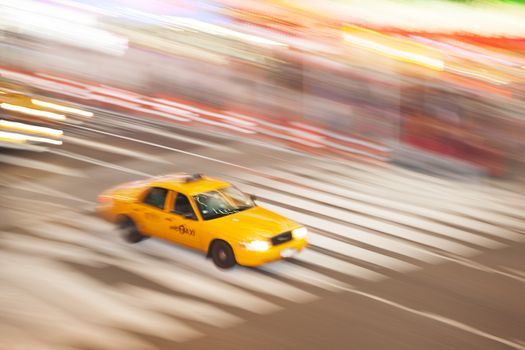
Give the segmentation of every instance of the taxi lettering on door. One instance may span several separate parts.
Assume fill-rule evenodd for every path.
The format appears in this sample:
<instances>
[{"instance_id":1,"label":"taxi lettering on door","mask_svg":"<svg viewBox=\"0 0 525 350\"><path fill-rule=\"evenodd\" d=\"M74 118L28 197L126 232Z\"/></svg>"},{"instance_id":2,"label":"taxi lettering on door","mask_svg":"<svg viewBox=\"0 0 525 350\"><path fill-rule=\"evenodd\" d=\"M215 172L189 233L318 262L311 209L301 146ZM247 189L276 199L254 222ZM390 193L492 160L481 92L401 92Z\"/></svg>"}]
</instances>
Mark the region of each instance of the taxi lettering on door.
<instances>
[{"instance_id":1,"label":"taxi lettering on door","mask_svg":"<svg viewBox=\"0 0 525 350\"><path fill-rule=\"evenodd\" d=\"M181 225L177 226L171 226L170 229L179 233L179 234L186 235L195 236L195 230L189 228L184 225Z\"/></svg>"}]
</instances>

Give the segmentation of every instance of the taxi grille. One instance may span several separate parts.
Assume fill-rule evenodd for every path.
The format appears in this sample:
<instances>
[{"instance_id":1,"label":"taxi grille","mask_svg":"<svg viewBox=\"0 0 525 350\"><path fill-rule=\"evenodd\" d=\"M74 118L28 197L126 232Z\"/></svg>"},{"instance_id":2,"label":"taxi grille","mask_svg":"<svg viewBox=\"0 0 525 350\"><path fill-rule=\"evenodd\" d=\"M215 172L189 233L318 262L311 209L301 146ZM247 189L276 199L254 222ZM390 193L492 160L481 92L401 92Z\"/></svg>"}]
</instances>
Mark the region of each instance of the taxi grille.
<instances>
[{"instance_id":1,"label":"taxi grille","mask_svg":"<svg viewBox=\"0 0 525 350\"><path fill-rule=\"evenodd\" d=\"M292 233L290 232L286 232L281 234L280 234L271 238L272 243L274 246L277 245L285 243L291 240L292 240Z\"/></svg>"}]
</instances>

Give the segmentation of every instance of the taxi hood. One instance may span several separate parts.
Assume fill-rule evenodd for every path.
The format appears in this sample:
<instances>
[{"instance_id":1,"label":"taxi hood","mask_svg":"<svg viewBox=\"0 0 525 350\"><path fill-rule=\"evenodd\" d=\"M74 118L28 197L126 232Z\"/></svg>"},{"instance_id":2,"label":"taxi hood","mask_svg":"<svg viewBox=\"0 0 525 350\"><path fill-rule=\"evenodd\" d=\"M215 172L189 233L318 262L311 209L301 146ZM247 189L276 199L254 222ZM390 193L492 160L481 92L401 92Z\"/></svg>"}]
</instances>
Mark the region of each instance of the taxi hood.
<instances>
[{"instance_id":1,"label":"taxi hood","mask_svg":"<svg viewBox=\"0 0 525 350\"><path fill-rule=\"evenodd\" d=\"M285 217L258 206L233 214L229 215L213 220L215 224L220 225L223 229L227 230L229 234L234 235L240 239L256 239L269 238L284 232L290 231L300 226L299 224Z\"/></svg>"}]
</instances>

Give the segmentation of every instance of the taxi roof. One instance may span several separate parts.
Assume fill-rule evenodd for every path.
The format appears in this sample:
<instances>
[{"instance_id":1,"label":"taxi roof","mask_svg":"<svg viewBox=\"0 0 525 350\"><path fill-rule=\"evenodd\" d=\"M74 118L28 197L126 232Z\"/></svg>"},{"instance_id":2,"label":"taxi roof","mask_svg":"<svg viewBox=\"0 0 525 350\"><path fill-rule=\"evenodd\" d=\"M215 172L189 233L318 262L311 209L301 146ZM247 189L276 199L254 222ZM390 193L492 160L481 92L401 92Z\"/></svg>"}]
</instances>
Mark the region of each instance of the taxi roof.
<instances>
[{"instance_id":1,"label":"taxi roof","mask_svg":"<svg viewBox=\"0 0 525 350\"><path fill-rule=\"evenodd\" d=\"M150 186L156 186L191 195L223 188L232 184L221 180L198 174L191 175L184 173L177 173L168 175L161 176L151 179L148 184Z\"/></svg>"}]
</instances>

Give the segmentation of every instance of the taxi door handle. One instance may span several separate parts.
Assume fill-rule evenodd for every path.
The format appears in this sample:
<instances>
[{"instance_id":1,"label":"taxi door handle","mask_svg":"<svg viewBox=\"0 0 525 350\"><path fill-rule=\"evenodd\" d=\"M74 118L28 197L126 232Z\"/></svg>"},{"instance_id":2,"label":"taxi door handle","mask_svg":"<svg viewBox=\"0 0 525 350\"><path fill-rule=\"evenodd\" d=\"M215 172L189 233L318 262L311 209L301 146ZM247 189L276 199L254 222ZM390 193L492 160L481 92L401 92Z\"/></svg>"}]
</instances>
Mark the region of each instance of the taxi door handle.
<instances>
[{"instance_id":1,"label":"taxi door handle","mask_svg":"<svg viewBox=\"0 0 525 350\"><path fill-rule=\"evenodd\" d=\"M171 218L165 218L165 220L170 222L173 221Z\"/></svg>"}]
</instances>

